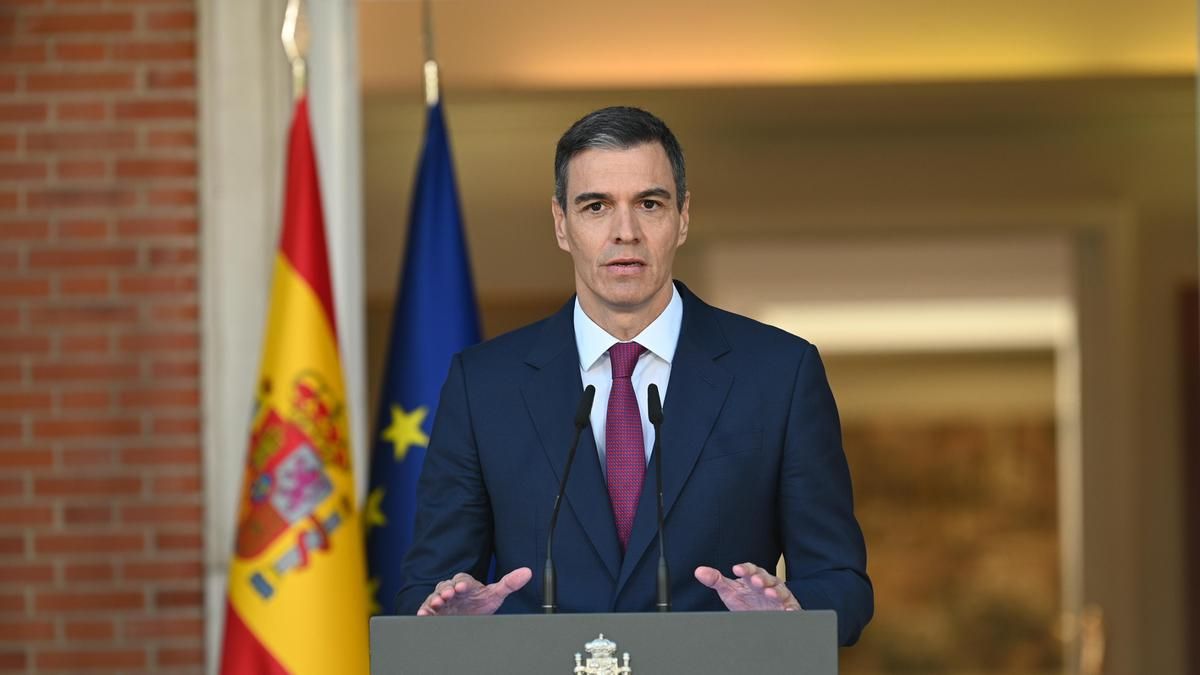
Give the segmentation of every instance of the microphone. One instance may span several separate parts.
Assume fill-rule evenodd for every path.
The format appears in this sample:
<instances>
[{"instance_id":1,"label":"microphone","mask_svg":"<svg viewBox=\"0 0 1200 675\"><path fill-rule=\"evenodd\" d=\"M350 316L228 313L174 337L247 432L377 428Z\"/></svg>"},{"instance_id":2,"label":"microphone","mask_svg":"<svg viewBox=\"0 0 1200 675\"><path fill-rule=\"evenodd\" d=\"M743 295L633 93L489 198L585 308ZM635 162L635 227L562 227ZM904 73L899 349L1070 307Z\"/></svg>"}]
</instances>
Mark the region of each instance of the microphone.
<instances>
[{"instance_id":1,"label":"microphone","mask_svg":"<svg viewBox=\"0 0 1200 675\"><path fill-rule=\"evenodd\" d=\"M595 387L589 384L584 391L575 415L574 422L575 432L566 461L554 505L547 537L546 558L543 573L543 612L551 615L557 611L556 592L556 581L553 557L553 536L563 496L582 431L589 425L590 413L595 395Z\"/></svg>"},{"instance_id":2,"label":"microphone","mask_svg":"<svg viewBox=\"0 0 1200 675\"><path fill-rule=\"evenodd\" d=\"M657 522L659 546L659 555L657 575L657 611L662 612L669 612L671 608L670 597L669 576L665 554L665 545L663 508L661 426L663 419L662 406L658 388L653 382L648 388L648 417L655 430L655 438L652 452L655 464L657 501Z\"/></svg>"}]
</instances>

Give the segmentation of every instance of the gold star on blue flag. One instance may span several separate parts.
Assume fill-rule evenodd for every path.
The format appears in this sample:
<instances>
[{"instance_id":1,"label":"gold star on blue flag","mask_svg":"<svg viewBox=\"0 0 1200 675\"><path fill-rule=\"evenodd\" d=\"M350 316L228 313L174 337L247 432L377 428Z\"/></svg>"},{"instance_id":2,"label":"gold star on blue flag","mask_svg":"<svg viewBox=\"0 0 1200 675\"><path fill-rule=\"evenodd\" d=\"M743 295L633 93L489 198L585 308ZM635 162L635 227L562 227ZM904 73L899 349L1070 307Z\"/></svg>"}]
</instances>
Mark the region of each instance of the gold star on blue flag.
<instances>
[{"instance_id":1,"label":"gold star on blue flag","mask_svg":"<svg viewBox=\"0 0 1200 675\"><path fill-rule=\"evenodd\" d=\"M390 442L394 445L394 453L396 461L403 461L411 446L427 447L428 442L428 435L422 430L425 419L428 413L428 408L423 406L411 412L406 411L400 406L394 404L391 408L391 423L382 433L383 440Z\"/></svg>"},{"instance_id":2,"label":"gold star on blue flag","mask_svg":"<svg viewBox=\"0 0 1200 675\"><path fill-rule=\"evenodd\" d=\"M403 584L401 572L403 557L412 540L417 480L428 443L440 391L454 355L480 339L479 324L448 138L440 101L427 107L426 134L414 191L406 252L393 318L389 349L375 425L366 517L368 566L377 613L395 613L395 597Z\"/></svg>"},{"instance_id":3,"label":"gold star on blue flag","mask_svg":"<svg viewBox=\"0 0 1200 675\"><path fill-rule=\"evenodd\" d=\"M382 510L382 501L385 494L385 488L382 486L376 486L369 494L366 505L363 511L364 526L368 532L374 527L387 526L387 519Z\"/></svg>"}]
</instances>

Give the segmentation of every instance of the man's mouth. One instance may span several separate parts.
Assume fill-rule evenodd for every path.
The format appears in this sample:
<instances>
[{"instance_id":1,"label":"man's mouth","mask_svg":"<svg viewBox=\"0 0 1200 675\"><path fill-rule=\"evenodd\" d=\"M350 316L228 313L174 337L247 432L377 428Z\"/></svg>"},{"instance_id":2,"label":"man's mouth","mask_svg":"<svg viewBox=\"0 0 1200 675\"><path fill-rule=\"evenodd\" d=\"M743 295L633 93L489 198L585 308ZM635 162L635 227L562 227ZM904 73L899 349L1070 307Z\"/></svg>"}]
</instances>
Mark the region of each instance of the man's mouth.
<instances>
[{"instance_id":1,"label":"man's mouth","mask_svg":"<svg viewBox=\"0 0 1200 675\"><path fill-rule=\"evenodd\" d=\"M645 266L644 262L638 259L626 258L622 258L609 261L604 266L625 268L640 267Z\"/></svg>"}]
</instances>

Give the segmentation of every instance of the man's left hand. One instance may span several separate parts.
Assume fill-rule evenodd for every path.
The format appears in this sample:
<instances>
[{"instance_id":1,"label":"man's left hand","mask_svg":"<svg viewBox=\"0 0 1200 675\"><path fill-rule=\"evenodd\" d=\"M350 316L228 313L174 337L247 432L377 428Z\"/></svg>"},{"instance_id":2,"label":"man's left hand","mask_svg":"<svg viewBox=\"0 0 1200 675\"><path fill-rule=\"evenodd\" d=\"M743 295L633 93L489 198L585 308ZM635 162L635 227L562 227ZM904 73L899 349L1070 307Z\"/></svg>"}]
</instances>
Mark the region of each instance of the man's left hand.
<instances>
[{"instance_id":1,"label":"man's left hand","mask_svg":"<svg viewBox=\"0 0 1200 675\"><path fill-rule=\"evenodd\" d=\"M694 574L697 580L716 591L727 608L732 611L793 611L802 609L798 601L782 580L750 562L734 565L732 571L735 577L731 579L722 575L717 569L703 566L696 568Z\"/></svg>"}]
</instances>

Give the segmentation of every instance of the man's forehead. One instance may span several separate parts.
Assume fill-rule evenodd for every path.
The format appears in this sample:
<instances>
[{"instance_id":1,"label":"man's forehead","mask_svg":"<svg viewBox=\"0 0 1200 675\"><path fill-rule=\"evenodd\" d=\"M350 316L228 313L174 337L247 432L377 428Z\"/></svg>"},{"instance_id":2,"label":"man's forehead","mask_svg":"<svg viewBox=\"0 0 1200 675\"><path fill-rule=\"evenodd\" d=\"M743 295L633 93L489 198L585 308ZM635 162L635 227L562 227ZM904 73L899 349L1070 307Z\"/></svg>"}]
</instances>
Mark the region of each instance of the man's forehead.
<instances>
[{"instance_id":1,"label":"man's forehead","mask_svg":"<svg viewBox=\"0 0 1200 675\"><path fill-rule=\"evenodd\" d=\"M674 187L673 176L670 163L665 151L658 142L649 142L626 148L589 148L573 156L568 164L568 181L572 192L594 190L601 184L612 184L611 188L642 190L656 188L670 189Z\"/></svg>"}]
</instances>

